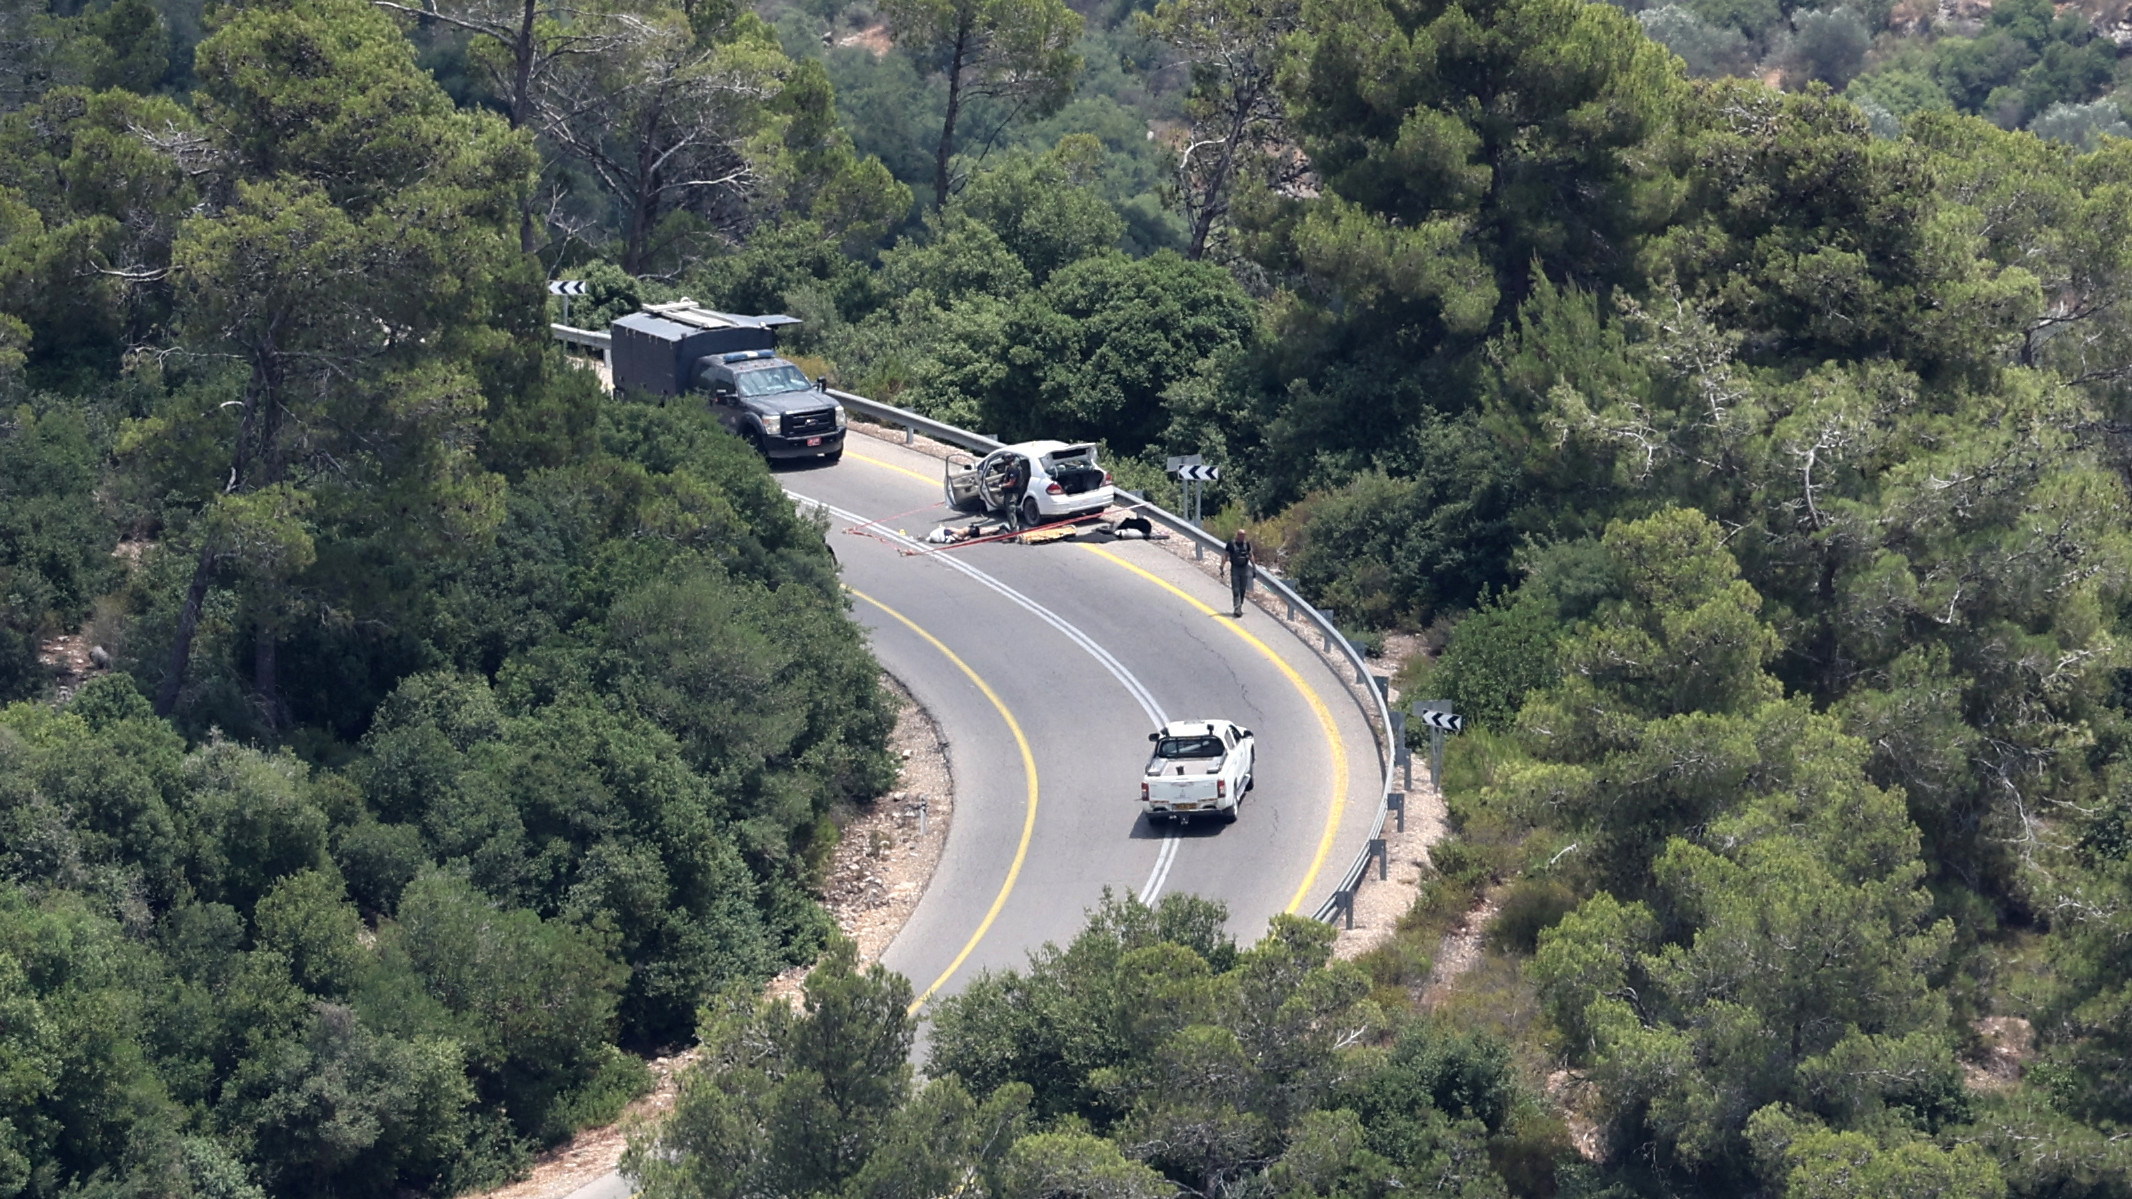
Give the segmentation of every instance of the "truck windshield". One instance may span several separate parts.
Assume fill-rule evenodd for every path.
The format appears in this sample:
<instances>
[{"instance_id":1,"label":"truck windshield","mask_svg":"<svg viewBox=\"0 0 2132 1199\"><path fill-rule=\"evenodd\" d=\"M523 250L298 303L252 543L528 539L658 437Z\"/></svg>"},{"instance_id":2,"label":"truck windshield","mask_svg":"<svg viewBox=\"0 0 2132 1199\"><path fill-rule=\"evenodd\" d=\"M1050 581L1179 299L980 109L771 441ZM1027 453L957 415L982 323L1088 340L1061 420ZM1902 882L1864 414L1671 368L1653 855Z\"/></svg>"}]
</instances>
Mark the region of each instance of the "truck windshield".
<instances>
[{"instance_id":1,"label":"truck windshield","mask_svg":"<svg viewBox=\"0 0 2132 1199\"><path fill-rule=\"evenodd\" d=\"M1158 743L1157 756L1166 759L1185 759L1218 758L1224 754L1224 747L1220 738L1213 736L1179 737L1164 738Z\"/></svg>"},{"instance_id":2,"label":"truck windshield","mask_svg":"<svg viewBox=\"0 0 2132 1199\"><path fill-rule=\"evenodd\" d=\"M737 385L739 393L745 397L755 397L788 392L807 390L811 385L802 371L792 365L780 365L762 369L737 372Z\"/></svg>"}]
</instances>

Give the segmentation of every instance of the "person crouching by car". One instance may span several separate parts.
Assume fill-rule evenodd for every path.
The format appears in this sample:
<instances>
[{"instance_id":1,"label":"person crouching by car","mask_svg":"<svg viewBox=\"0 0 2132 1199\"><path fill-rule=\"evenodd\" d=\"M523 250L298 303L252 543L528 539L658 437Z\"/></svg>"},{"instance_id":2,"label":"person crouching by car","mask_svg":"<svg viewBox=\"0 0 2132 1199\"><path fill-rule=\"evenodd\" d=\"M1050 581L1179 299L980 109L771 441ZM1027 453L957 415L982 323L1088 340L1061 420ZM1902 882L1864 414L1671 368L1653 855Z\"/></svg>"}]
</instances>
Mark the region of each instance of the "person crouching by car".
<instances>
[{"instance_id":1,"label":"person crouching by car","mask_svg":"<svg viewBox=\"0 0 2132 1199\"><path fill-rule=\"evenodd\" d=\"M1232 595L1233 617L1242 617L1245 600L1253 581L1254 565L1254 548L1245 529L1239 527L1225 547L1225 559L1221 570L1229 579Z\"/></svg>"}]
</instances>

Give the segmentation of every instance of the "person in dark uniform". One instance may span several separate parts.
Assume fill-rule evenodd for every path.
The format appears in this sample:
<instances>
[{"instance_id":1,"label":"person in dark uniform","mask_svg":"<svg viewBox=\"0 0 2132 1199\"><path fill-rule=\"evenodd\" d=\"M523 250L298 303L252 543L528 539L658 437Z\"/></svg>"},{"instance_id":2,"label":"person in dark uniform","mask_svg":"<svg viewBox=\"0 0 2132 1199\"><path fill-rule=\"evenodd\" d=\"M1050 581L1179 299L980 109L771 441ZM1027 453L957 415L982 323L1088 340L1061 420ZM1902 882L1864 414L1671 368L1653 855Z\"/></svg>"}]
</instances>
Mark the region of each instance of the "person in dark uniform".
<instances>
[{"instance_id":1,"label":"person in dark uniform","mask_svg":"<svg viewBox=\"0 0 2132 1199\"><path fill-rule=\"evenodd\" d=\"M1019 527L1022 519L1022 501L1026 494L1029 480L1029 469L1027 463L1019 457L1010 457L1003 480L1002 491L1009 514L1010 522Z\"/></svg>"},{"instance_id":2,"label":"person in dark uniform","mask_svg":"<svg viewBox=\"0 0 2132 1199\"><path fill-rule=\"evenodd\" d=\"M1225 547L1225 560L1221 569L1228 577L1232 590L1233 616L1241 618L1246 597L1253 581L1254 563L1253 558L1254 548L1245 529L1240 526Z\"/></svg>"}]
</instances>

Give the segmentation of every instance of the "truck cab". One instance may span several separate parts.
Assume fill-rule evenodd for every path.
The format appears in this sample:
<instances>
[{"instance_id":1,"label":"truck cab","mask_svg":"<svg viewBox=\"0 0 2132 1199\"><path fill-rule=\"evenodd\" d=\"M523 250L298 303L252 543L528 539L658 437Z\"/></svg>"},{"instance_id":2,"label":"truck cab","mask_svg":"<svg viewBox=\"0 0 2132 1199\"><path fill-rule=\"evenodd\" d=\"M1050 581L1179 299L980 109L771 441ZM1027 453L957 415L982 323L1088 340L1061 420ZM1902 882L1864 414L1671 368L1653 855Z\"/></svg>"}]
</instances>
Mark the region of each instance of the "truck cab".
<instances>
[{"instance_id":1,"label":"truck cab","mask_svg":"<svg viewBox=\"0 0 2132 1199\"><path fill-rule=\"evenodd\" d=\"M696 388L708 395L712 412L725 426L771 459L819 456L832 463L840 459L848 419L843 405L827 394L824 381L810 381L798 367L765 349L704 356L697 363Z\"/></svg>"}]
</instances>

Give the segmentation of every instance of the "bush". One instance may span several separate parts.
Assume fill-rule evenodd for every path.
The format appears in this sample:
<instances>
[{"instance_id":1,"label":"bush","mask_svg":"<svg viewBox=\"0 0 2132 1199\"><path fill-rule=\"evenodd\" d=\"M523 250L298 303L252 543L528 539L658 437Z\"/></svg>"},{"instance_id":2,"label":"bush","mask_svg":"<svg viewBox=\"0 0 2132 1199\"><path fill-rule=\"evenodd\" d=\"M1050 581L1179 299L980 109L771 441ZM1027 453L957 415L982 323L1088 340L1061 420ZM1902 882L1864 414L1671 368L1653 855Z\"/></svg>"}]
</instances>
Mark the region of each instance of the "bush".
<instances>
[{"instance_id":1,"label":"bush","mask_svg":"<svg viewBox=\"0 0 2132 1199\"><path fill-rule=\"evenodd\" d=\"M1752 52L1746 37L1736 29L1715 27L1703 21L1691 11L1677 5L1670 4L1638 13L1638 19L1648 36L1662 43L1683 59L1691 76L1710 77L1743 73L1753 64Z\"/></svg>"},{"instance_id":2,"label":"bush","mask_svg":"<svg viewBox=\"0 0 2132 1199\"><path fill-rule=\"evenodd\" d=\"M368 821L343 830L334 849L334 857L347 883L349 893L366 917L390 916L396 910L402 890L414 879L428 859L419 828L413 825Z\"/></svg>"},{"instance_id":3,"label":"bush","mask_svg":"<svg viewBox=\"0 0 2132 1199\"><path fill-rule=\"evenodd\" d=\"M1357 962L1369 975L1373 984L1380 988L1416 988L1428 979L1435 960L1424 937L1400 935L1362 955Z\"/></svg>"},{"instance_id":4,"label":"bush","mask_svg":"<svg viewBox=\"0 0 2132 1199\"><path fill-rule=\"evenodd\" d=\"M1554 651L1562 630L1550 603L1537 594L1523 591L1509 604L1496 599L1453 628L1450 643L1439 663L1434 679L1437 688L1469 722L1495 729L1509 726L1529 693L1550 686L1559 674Z\"/></svg>"},{"instance_id":5,"label":"bush","mask_svg":"<svg viewBox=\"0 0 2132 1199\"><path fill-rule=\"evenodd\" d=\"M1840 90L1863 68L1872 37L1864 19L1848 7L1800 13L1795 19L1790 54L1795 72Z\"/></svg>"},{"instance_id":6,"label":"bush","mask_svg":"<svg viewBox=\"0 0 2132 1199\"><path fill-rule=\"evenodd\" d=\"M1505 450L1476 420L1439 418L1418 429L1408 447L1410 473L1396 478L1382 472L1365 473L1341 489L1307 499L1308 515L1292 552L1293 579L1306 596L1351 618L1372 625L1425 625L1443 611L1469 606L1490 586L1507 586L1516 534L1511 518L1520 494L1517 472Z\"/></svg>"},{"instance_id":7,"label":"bush","mask_svg":"<svg viewBox=\"0 0 2132 1199\"><path fill-rule=\"evenodd\" d=\"M2087 104L2056 103L2037 116L2030 126L2030 131L2039 137L2071 145L2083 153L2094 150L2103 137L2132 138L2132 126L2128 126L2123 111L2114 99L2107 97Z\"/></svg>"},{"instance_id":8,"label":"bush","mask_svg":"<svg viewBox=\"0 0 2132 1199\"><path fill-rule=\"evenodd\" d=\"M100 510L95 490L102 476L102 434L90 423L88 406L40 395L35 403L0 412L0 701L37 694L49 676L36 657L40 639L76 626L94 598L117 582L118 566L110 551L118 535Z\"/></svg>"},{"instance_id":9,"label":"bush","mask_svg":"<svg viewBox=\"0 0 2132 1199\"><path fill-rule=\"evenodd\" d=\"M1499 949L1528 955L1536 951L1539 934L1556 923L1577 905L1577 898L1569 888L1557 880L1524 878L1512 885L1503 896L1497 915L1489 931L1489 939Z\"/></svg>"}]
</instances>

